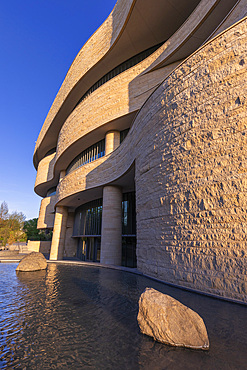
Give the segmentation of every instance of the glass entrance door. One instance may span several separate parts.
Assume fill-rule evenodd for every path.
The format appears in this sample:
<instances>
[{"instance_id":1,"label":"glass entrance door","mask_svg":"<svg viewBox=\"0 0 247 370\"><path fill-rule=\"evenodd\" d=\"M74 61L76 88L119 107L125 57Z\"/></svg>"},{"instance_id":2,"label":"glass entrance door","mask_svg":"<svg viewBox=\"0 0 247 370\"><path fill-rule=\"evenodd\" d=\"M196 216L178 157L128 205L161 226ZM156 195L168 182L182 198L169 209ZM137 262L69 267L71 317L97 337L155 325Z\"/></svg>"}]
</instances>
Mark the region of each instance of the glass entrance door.
<instances>
[{"instance_id":1,"label":"glass entrance door","mask_svg":"<svg viewBox=\"0 0 247 370\"><path fill-rule=\"evenodd\" d=\"M94 238L87 238L86 247L86 260L90 261L94 261Z\"/></svg>"},{"instance_id":2,"label":"glass entrance door","mask_svg":"<svg viewBox=\"0 0 247 370\"><path fill-rule=\"evenodd\" d=\"M86 260L86 241L85 239L87 238L78 238L77 251L76 257L81 260L84 261Z\"/></svg>"},{"instance_id":3,"label":"glass entrance door","mask_svg":"<svg viewBox=\"0 0 247 370\"><path fill-rule=\"evenodd\" d=\"M79 238L78 241L77 254L77 258L83 261L101 262L100 261L100 237L85 237L83 238Z\"/></svg>"},{"instance_id":4,"label":"glass entrance door","mask_svg":"<svg viewBox=\"0 0 247 370\"><path fill-rule=\"evenodd\" d=\"M122 240L122 266L135 268L137 266L136 249L136 237L123 237Z\"/></svg>"}]
</instances>

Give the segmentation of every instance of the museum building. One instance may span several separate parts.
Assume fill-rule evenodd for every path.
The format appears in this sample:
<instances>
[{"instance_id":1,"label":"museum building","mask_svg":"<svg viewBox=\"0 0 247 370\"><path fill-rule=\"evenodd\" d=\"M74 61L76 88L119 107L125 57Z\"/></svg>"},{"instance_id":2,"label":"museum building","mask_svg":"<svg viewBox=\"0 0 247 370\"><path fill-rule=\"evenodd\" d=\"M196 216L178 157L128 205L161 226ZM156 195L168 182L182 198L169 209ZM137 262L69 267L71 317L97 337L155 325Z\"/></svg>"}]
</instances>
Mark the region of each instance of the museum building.
<instances>
[{"instance_id":1,"label":"museum building","mask_svg":"<svg viewBox=\"0 0 247 370\"><path fill-rule=\"evenodd\" d=\"M136 267L142 273L179 286L243 302L247 297L247 234L246 193L247 189L246 126L247 77L246 72L247 0L118 0L110 15L80 50L69 70L52 105L38 137L34 153L34 165L37 170L35 192L42 197L37 228L54 230L49 259L56 260L76 257L80 260L98 262L103 264Z\"/></svg>"}]
</instances>

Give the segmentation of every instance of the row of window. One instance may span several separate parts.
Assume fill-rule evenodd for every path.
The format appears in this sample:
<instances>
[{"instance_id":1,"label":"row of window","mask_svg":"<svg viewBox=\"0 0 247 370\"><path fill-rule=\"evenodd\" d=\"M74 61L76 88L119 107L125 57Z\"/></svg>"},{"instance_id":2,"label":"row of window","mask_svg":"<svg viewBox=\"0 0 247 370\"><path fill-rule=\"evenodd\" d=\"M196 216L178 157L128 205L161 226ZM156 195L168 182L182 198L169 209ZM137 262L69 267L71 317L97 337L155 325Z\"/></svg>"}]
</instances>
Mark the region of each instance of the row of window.
<instances>
[{"instance_id":1,"label":"row of window","mask_svg":"<svg viewBox=\"0 0 247 370\"><path fill-rule=\"evenodd\" d=\"M105 154L105 139L104 139L86 149L82 152L71 162L66 171L66 174L68 174L74 170L84 165L104 156ZM120 143L124 140L128 133L129 129L126 129L120 132Z\"/></svg>"},{"instance_id":2,"label":"row of window","mask_svg":"<svg viewBox=\"0 0 247 370\"><path fill-rule=\"evenodd\" d=\"M74 170L101 157L105 155L105 139L104 139L91 146L82 152L71 162L66 171L66 174L68 174Z\"/></svg>"},{"instance_id":3,"label":"row of window","mask_svg":"<svg viewBox=\"0 0 247 370\"><path fill-rule=\"evenodd\" d=\"M158 49L163 43L162 42L138 54L119 65L105 75L92 86L80 99L75 106L74 109L87 97L94 91L102 85L119 74L132 67L139 63L145 59ZM67 170L67 173L71 173L70 172L84 164L91 162L91 161L101 157L104 155L104 150L103 148L104 144L104 140L102 140L87 149L72 161ZM52 154L56 152L56 148L53 148L47 152L44 157ZM128 129L121 132L122 136L122 140L120 138L120 142L127 136ZM79 164L78 166L74 167L74 164L78 161Z\"/></svg>"},{"instance_id":4,"label":"row of window","mask_svg":"<svg viewBox=\"0 0 247 370\"><path fill-rule=\"evenodd\" d=\"M127 135L129 131L129 128L126 129L122 131L120 131L120 144L121 144Z\"/></svg>"},{"instance_id":5,"label":"row of window","mask_svg":"<svg viewBox=\"0 0 247 370\"><path fill-rule=\"evenodd\" d=\"M88 203L80 207L76 210L74 224L74 230L73 232L74 236L85 235L101 235L102 210L102 198L101 198Z\"/></svg>"},{"instance_id":6,"label":"row of window","mask_svg":"<svg viewBox=\"0 0 247 370\"><path fill-rule=\"evenodd\" d=\"M83 261L87 261L100 262L101 241L101 237L78 237L77 251L77 255L76 253L77 258ZM122 266L135 268L137 266L136 249L136 237L130 237L122 236Z\"/></svg>"},{"instance_id":7,"label":"row of window","mask_svg":"<svg viewBox=\"0 0 247 370\"><path fill-rule=\"evenodd\" d=\"M134 66L139 63L145 59L158 49L163 43L163 42L150 48L138 54L124 62L106 74L91 87L80 99L75 106L74 109L86 98L94 91L102 85L111 79L128 69Z\"/></svg>"},{"instance_id":8,"label":"row of window","mask_svg":"<svg viewBox=\"0 0 247 370\"><path fill-rule=\"evenodd\" d=\"M85 150L81 153L71 162L66 171L66 174L68 174L74 170L86 164L87 163L91 162L105 155L105 139L103 139ZM120 132L120 143L124 140L128 133L129 129L126 129ZM46 196L47 197L51 196L56 194L56 187L52 187L47 191ZM55 152L54 148L52 151ZM52 154L48 152L49 154L46 155Z\"/></svg>"},{"instance_id":9,"label":"row of window","mask_svg":"<svg viewBox=\"0 0 247 370\"><path fill-rule=\"evenodd\" d=\"M102 211L102 198L85 204L77 209L75 213L75 217L73 235L76 236L84 236L101 235ZM122 236L134 236L136 233L136 222L135 199L135 192L123 193L122 208Z\"/></svg>"},{"instance_id":10,"label":"row of window","mask_svg":"<svg viewBox=\"0 0 247 370\"><path fill-rule=\"evenodd\" d=\"M122 207L122 235L135 235L136 233L136 220L135 199L135 192L129 192L123 194Z\"/></svg>"}]
</instances>

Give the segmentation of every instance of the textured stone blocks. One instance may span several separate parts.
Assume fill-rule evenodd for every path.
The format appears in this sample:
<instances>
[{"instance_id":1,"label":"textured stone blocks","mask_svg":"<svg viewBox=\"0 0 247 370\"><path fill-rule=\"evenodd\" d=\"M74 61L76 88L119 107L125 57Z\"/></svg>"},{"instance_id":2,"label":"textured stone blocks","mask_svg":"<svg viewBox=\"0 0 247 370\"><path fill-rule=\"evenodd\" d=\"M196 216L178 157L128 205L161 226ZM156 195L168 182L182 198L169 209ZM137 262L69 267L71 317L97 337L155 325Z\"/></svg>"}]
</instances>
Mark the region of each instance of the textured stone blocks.
<instances>
[{"instance_id":1,"label":"textured stone blocks","mask_svg":"<svg viewBox=\"0 0 247 370\"><path fill-rule=\"evenodd\" d=\"M56 255L61 238L67 255L76 251L76 245L69 247L72 234L72 215L68 217L67 231L65 236L67 217L59 208L60 202L66 202L84 191L106 192L114 189L113 184L119 183L130 170L135 169L137 234L137 268L144 273L181 286L246 302L247 251L246 246L247 224L246 177L247 169L246 152L247 56L246 50L247 32L247 22L245 18L196 50L214 30L210 17L218 6L224 6L223 2L203 0L180 29L155 53L134 67L122 73L98 88L86 99L82 101L70 115L64 114L60 129L57 118L74 93L83 76L86 82L88 69L105 55L117 39L110 40L111 18L104 25L89 41L74 62L55 101L42 130L37 145L37 152L52 124L59 132L55 162L44 159L40 162L37 178L37 189L58 179L58 171L74 156L87 145L95 133L99 136L112 129L117 130L122 118L131 120L138 111L125 141L111 153L112 147L106 156L79 168L59 181L56 198L57 210L54 229L59 230L54 239ZM114 217L114 212L119 213L114 221L119 220L120 208L115 209L113 199L120 205L117 194L105 195L106 222L102 230L102 263L120 263L120 255L115 259L113 244L120 247L121 226L110 222ZM243 1L239 12L235 9L222 24L230 25L243 14ZM115 11L125 11L125 15L129 14L132 1L118 1ZM124 27L123 20L117 17L117 32ZM206 17L208 22L203 39L202 32ZM98 50L92 55L93 50L98 44ZM107 33L104 41L101 31ZM88 65L84 63L92 56ZM220 15L216 12L214 21Z\"/></svg>"}]
</instances>

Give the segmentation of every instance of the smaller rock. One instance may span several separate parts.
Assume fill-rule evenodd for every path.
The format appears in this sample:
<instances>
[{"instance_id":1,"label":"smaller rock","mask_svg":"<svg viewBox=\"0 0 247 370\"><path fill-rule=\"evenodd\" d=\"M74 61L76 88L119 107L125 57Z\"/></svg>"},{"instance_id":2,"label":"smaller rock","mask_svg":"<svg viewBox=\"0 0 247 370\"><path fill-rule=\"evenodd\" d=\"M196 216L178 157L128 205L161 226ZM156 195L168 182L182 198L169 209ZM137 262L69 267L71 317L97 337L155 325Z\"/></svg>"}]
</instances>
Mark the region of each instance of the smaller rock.
<instances>
[{"instance_id":1,"label":"smaller rock","mask_svg":"<svg viewBox=\"0 0 247 370\"><path fill-rule=\"evenodd\" d=\"M34 271L42 270L47 268L47 262L43 254L39 252L33 252L28 255L22 258L18 265L16 269L16 271L23 271L27 272Z\"/></svg>"},{"instance_id":2,"label":"smaller rock","mask_svg":"<svg viewBox=\"0 0 247 370\"><path fill-rule=\"evenodd\" d=\"M202 318L195 312L170 296L161 293L151 288L146 288L139 300L139 306L138 321L141 332L154 338L155 340L165 344L196 349L209 350L209 342L206 328Z\"/></svg>"}]
</instances>

